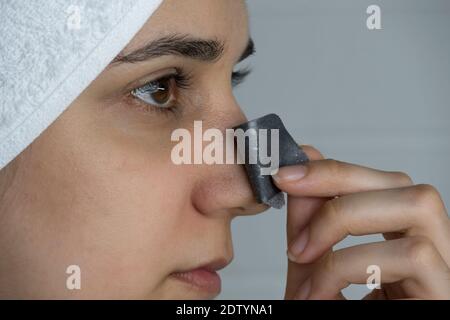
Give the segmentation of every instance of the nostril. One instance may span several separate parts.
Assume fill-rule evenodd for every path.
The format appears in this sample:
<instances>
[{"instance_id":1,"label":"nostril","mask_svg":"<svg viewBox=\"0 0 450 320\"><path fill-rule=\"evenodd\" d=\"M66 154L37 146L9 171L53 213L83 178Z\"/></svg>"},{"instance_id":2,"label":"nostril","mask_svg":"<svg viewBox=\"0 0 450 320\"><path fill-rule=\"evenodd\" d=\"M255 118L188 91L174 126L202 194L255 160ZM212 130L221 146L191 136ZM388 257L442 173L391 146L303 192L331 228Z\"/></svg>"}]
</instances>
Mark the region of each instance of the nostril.
<instances>
[{"instance_id":1,"label":"nostril","mask_svg":"<svg viewBox=\"0 0 450 320\"><path fill-rule=\"evenodd\" d=\"M233 212L233 216L246 216L255 215L261 213L270 209L270 206L263 204L258 203L254 203L246 207L240 206L242 207L238 207L233 210L230 210Z\"/></svg>"}]
</instances>

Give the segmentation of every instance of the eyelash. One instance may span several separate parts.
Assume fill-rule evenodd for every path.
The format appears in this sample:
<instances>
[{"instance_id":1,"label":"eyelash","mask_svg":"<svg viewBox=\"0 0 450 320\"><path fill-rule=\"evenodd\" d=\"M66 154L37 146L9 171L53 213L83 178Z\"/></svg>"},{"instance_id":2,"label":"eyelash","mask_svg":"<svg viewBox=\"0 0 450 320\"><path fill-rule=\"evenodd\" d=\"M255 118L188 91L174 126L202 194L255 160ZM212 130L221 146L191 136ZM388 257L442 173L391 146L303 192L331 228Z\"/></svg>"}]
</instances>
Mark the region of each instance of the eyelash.
<instances>
[{"instance_id":1,"label":"eyelash","mask_svg":"<svg viewBox=\"0 0 450 320\"><path fill-rule=\"evenodd\" d=\"M249 68L243 68L232 72L232 84L233 88L237 86L242 83L251 72L251 69Z\"/></svg>"},{"instance_id":2,"label":"eyelash","mask_svg":"<svg viewBox=\"0 0 450 320\"><path fill-rule=\"evenodd\" d=\"M144 101L135 95L136 90L143 88L149 85L153 82L164 81L173 81L177 89L181 89L185 90L190 88L192 83L192 76L179 68L175 68L175 72L173 74L169 74L148 82L142 85L131 90L127 95L132 99L134 103L138 102L138 108L142 111L146 113L156 111L167 115L168 114L173 113L174 114L180 111L180 107L177 104L176 97L174 102L170 105L166 107L161 107L153 105ZM250 73L251 69L247 68L243 68L232 72L231 79L232 86L233 88L241 84ZM173 88L168 89L172 90Z\"/></svg>"}]
</instances>

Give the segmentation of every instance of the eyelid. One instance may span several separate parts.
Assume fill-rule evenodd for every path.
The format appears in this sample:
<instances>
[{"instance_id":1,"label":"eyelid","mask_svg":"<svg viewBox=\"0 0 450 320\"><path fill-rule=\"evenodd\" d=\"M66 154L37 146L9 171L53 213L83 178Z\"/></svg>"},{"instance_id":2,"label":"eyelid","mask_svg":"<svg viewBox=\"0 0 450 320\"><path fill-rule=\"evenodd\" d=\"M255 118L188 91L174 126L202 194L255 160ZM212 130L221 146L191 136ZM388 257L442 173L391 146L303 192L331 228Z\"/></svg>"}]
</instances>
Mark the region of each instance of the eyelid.
<instances>
[{"instance_id":1,"label":"eyelid","mask_svg":"<svg viewBox=\"0 0 450 320\"><path fill-rule=\"evenodd\" d=\"M172 67L157 71L140 78L141 79L134 80L126 84L122 91L122 95L128 93L133 90L141 87L145 85L150 82L158 80L164 78L174 76L177 74L177 68Z\"/></svg>"}]
</instances>

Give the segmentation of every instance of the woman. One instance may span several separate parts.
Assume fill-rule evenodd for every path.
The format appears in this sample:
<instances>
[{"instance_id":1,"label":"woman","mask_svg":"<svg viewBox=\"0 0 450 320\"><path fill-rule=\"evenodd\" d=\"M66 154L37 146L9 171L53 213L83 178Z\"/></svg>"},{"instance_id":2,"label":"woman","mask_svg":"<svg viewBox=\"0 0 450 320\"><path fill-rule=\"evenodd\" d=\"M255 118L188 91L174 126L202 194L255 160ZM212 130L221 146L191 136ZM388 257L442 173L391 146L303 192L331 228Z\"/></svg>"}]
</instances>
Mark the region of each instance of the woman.
<instances>
[{"instance_id":1,"label":"woman","mask_svg":"<svg viewBox=\"0 0 450 320\"><path fill-rule=\"evenodd\" d=\"M194 120L203 120L203 126L223 130L246 120L232 93L232 86L245 78L246 70L235 70L235 65L253 52L244 1L164 0L129 43L45 131L0 171L0 297L5 298L107 298L119 299L212 298L220 292L220 280L215 272L230 263L233 255L229 224L234 217L260 213L267 208L255 202L243 169L237 165L176 165L169 160L172 148L171 133L178 128L192 129ZM415 185L406 173L381 171L325 158L320 152L311 146L303 146L312 161L305 166L283 167L273 178L279 188L288 193L287 245L289 261L285 298L290 299L340 299L342 289L351 283L367 283L367 266L378 265L381 271L382 290L375 289L367 298L376 299L418 298L423 299L450 299L450 222L438 192L430 185ZM363 235L381 232L387 241L332 251L332 246L348 235ZM81 269L81 289L70 290L67 282L69 265Z\"/></svg>"}]
</instances>

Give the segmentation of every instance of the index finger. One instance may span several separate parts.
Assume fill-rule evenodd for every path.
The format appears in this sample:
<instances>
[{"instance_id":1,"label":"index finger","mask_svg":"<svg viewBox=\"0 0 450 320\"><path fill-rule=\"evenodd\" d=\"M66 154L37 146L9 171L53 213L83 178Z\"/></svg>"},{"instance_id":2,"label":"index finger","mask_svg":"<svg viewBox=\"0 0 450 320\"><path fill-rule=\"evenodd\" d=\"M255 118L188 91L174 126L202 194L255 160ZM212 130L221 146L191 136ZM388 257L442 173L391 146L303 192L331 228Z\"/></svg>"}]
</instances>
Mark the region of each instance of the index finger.
<instances>
[{"instance_id":1,"label":"index finger","mask_svg":"<svg viewBox=\"0 0 450 320\"><path fill-rule=\"evenodd\" d=\"M412 185L412 181L410 177L403 172L391 171L384 171L331 159L312 160L304 165L285 166L279 169L277 173L273 176L276 186L290 195L299 196L324 197L332 197L352 193L373 190L378 190L390 188L398 188Z\"/></svg>"}]
</instances>

